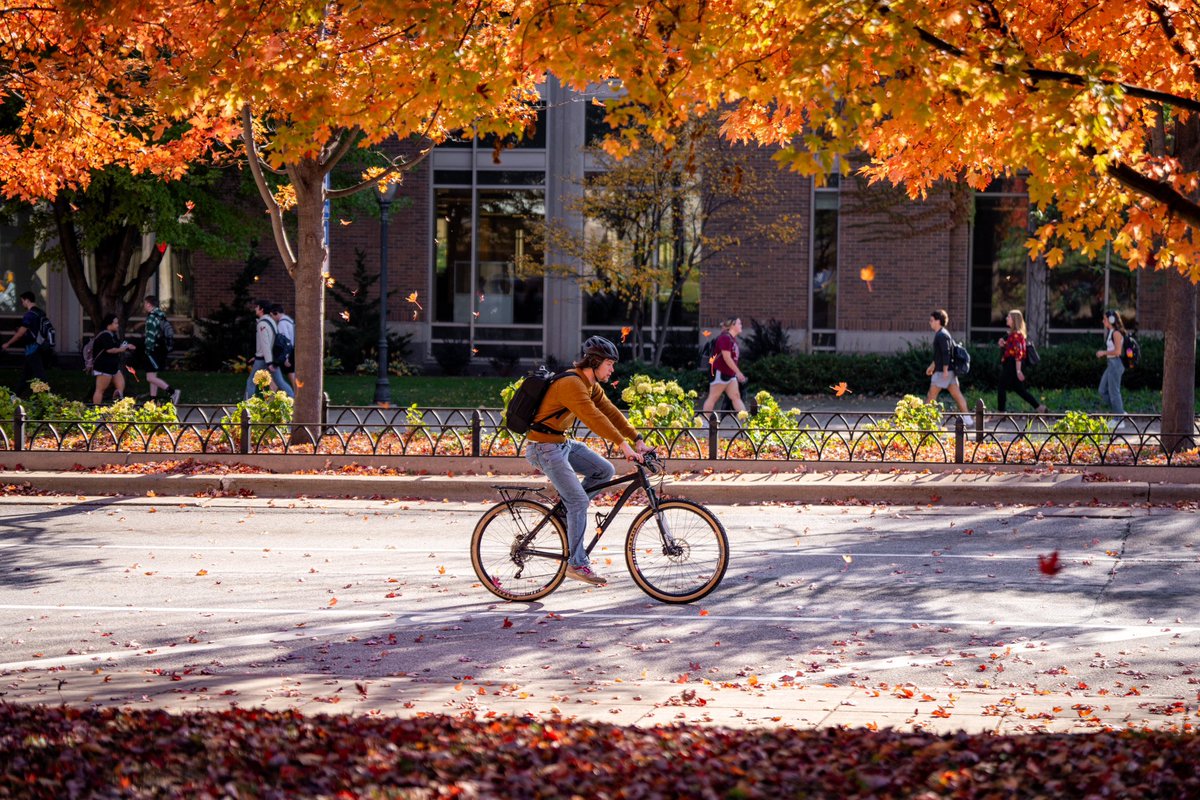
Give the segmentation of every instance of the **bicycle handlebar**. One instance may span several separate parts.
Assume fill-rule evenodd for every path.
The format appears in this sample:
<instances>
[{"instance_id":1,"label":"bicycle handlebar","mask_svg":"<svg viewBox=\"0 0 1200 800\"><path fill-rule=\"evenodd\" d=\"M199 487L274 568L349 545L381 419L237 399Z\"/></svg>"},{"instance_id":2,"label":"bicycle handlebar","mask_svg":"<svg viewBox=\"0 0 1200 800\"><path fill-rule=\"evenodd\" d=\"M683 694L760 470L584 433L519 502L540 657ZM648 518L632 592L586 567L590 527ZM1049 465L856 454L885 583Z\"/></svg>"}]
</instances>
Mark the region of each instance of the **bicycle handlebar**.
<instances>
[{"instance_id":1,"label":"bicycle handlebar","mask_svg":"<svg viewBox=\"0 0 1200 800\"><path fill-rule=\"evenodd\" d=\"M642 465L648 474L653 475L658 475L664 473L666 469L665 461L657 456L653 451L648 451L642 454Z\"/></svg>"}]
</instances>

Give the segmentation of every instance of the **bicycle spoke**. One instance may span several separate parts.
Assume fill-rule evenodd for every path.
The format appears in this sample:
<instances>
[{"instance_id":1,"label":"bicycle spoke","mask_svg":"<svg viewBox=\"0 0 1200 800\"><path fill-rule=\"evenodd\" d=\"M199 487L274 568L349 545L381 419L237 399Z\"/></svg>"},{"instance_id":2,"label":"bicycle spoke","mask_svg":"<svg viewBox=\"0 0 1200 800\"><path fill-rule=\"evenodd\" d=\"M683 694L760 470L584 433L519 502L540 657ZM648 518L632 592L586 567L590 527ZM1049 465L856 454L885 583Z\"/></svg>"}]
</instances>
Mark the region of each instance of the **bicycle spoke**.
<instances>
[{"instance_id":1,"label":"bicycle spoke","mask_svg":"<svg viewBox=\"0 0 1200 800\"><path fill-rule=\"evenodd\" d=\"M705 596L715 588L723 577L728 561L727 539L720 523L706 508L686 501L673 500L660 503L658 517L648 508L638 516L630 530L626 546L626 559L634 579L647 594L665 602L689 602Z\"/></svg>"},{"instance_id":2,"label":"bicycle spoke","mask_svg":"<svg viewBox=\"0 0 1200 800\"><path fill-rule=\"evenodd\" d=\"M472 542L472 562L478 577L485 587L502 598L516 600L532 600L546 595L562 581L566 564L566 537L557 519L546 519L548 509L540 504L524 499L496 505L486 513L475 530Z\"/></svg>"}]
</instances>

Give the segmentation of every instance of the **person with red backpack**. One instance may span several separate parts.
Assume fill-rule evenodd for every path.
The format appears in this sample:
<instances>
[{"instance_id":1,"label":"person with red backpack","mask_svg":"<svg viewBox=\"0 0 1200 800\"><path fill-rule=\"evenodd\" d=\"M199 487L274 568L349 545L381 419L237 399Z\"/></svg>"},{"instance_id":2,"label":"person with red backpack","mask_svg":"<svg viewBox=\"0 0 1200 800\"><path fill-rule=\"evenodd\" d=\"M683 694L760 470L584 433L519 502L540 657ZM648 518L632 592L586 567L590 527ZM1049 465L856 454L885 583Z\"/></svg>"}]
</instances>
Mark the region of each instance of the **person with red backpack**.
<instances>
[{"instance_id":1,"label":"person with red backpack","mask_svg":"<svg viewBox=\"0 0 1200 800\"><path fill-rule=\"evenodd\" d=\"M566 577L596 585L604 585L608 581L592 569L583 543L591 488L611 479L615 471L609 461L583 444L567 437L577 419L598 435L619 446L626 459L640 462L643 453L650 451L643 438L606 396L601 385L609 380L619 356L615 345L604 337L592 336L584 342L581 355L573 364L573 369L555 378L547 390L529 427L525 456L529 463L549 479L565 504L569 553Z\"/></svg>"}]
</instances>

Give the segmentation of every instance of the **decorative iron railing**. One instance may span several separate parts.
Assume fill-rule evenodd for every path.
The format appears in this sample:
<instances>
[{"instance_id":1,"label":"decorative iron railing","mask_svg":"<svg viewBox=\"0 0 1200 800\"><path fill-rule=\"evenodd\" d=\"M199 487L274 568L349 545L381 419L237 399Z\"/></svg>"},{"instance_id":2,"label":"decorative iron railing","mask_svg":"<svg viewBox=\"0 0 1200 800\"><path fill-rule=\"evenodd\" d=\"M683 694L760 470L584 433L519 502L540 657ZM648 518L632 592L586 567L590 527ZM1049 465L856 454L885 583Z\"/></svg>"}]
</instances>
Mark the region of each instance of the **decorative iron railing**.
<instances>
[{"instance_id":1,"label":"decorative iron railing","mask_svg":"<svg viewBox=\"0 0 1200 800\"><path fill-rule=\"evenodd\" d=\"M994 414L979 406L973 415L947 417L947 425L935 430L900 430L887 414L814 412L799 415L785 428L758 428L731 415L713 416L705 426L646 430L647 438L668 458L719 461L749 460L932 464L1200 466L1194 431L1190 441L1162 433L1158 416L1128 415L1119 418L1117 428L1098 432L1061 430L1060 416L1049 414ZM372 406L325 406L322 423L257 423L236 406L187 406L178 421L145 423L67 419L29 419L19 404L11 421L0 424L0 448L10 451L107 452L171 454L310 454L363 456L464 456L514 458L522 455L526 438L503 429L501 409L425 408L387 408ZM574 435L604 455L615 456L615 448L582 427Z\"/></svg>"}]
</instances>

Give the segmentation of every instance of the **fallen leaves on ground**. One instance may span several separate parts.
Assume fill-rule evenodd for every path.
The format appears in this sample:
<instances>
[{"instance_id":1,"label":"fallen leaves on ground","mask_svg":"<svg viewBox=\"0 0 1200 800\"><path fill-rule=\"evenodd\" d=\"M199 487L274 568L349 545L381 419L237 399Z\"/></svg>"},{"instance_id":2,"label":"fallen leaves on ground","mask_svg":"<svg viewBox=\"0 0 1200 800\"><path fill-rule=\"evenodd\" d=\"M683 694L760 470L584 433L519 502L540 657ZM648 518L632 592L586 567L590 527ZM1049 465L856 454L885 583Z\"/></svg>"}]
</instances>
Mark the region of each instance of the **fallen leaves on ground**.
<instances>
[{"instance_id":1,"label":"fallen leaves on ground","mask_svg":"<svg viewBox=\"0 0 1200 800\"><path fill-rule=\"evenodd\" d=\"M575 797L646 796L739 797L821 796L845 798L1031 796L1185 797L1200 793L1200 739L1192 735L1130 731L1064 735L933 734L903 730L671 727L636 728L552 718L422 716L404 720L372 715L331 715L251 709L174 714L156 710L89 709L0 704L0 797L60 798L68 786L73 796L169 797L229 797L232 788L270 787L273 796L559 797L566 786Z\"/></svg>"}]
</instances>

